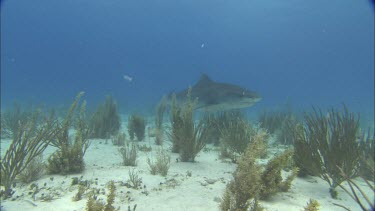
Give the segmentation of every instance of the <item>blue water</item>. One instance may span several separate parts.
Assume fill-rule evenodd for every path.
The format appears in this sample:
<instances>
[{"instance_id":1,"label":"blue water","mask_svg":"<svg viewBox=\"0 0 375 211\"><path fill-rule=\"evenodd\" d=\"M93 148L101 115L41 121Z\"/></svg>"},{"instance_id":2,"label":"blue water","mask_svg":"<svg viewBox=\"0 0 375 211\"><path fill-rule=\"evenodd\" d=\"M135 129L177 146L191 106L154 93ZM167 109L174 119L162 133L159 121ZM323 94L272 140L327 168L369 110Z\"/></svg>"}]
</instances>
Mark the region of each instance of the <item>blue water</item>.
<instances>
[{"instance_id":1,"label":"blue water","mask_svg":"<svg viewBox=\"0 0 375 211\"><path fill-rule=\"evenodd\" d=\"M197 81L201 73L207 73L213 80L237 84L258 92L264 99L249 110L258 111L264 108L277 107L289 100L294 107L310 109L312 105L324 108L330 106L337 107L344 103L353 111L364 113L365 117L373 120L374 100L374 9L367 0L316 0L312 1L292 0L201 0L197 1L187 0L63 0L6 0L1 2L1 105L5 106L17 101L38 103L43 102L51 105L70 104L78 91L85 91L88 105L95 105L104 100L105 95L112 94L123 111L140 110L151 110L163 94L183 89ZM133 81L124 80L124 75L132 76Z\"/></svg>"}]
</instances>

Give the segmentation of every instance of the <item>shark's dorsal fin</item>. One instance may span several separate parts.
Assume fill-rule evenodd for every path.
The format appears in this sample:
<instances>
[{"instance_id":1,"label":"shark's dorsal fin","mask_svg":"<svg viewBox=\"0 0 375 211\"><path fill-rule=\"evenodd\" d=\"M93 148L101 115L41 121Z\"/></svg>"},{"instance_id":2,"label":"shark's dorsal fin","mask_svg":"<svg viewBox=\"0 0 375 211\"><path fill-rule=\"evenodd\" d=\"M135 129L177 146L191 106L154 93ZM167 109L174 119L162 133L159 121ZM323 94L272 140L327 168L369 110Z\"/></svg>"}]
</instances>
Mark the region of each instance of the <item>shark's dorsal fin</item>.
<instances>
[{"instance_id":1,"label":"shark's dorsal fin","mask_svg":"<svg viewBox=\"0 0 375 211\"><path fill-rule=\"evenodd\" d=\"M214 81L210 79L208 75L204 74L202 74L198 82L197 82L195 86L204 86L208 84L213 82Z\"/></svg>"}]
</instances>

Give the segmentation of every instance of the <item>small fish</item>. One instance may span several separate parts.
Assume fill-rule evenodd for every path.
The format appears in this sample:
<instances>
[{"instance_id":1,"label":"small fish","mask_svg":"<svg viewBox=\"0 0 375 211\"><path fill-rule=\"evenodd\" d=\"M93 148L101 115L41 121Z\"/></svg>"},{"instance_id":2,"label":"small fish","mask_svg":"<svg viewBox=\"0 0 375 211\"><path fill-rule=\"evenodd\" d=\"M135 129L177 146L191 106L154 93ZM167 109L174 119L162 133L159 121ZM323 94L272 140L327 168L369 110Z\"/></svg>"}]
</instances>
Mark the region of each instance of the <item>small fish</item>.
<instances>
[{"instance_id":1,"label":"small fish","mask_svg":"<svg viewBox=\"0 0 375 211\"><path fill-rule=\"evenodd\" d=\"M123 77L123 79L128 81L131 82L133 81L133 77L132 77L128 75L124 74Z\"/></svg>"},{"instance_id":2,"label":"small fish","mask_svg":"<svg viewBox=\"0 0 375 211\"><path fill-rule=\"evenodd\" d=\"M203 42L201 45L201 48L204 48L205 46L205 44Z\"/></svg>"}]
</instances>

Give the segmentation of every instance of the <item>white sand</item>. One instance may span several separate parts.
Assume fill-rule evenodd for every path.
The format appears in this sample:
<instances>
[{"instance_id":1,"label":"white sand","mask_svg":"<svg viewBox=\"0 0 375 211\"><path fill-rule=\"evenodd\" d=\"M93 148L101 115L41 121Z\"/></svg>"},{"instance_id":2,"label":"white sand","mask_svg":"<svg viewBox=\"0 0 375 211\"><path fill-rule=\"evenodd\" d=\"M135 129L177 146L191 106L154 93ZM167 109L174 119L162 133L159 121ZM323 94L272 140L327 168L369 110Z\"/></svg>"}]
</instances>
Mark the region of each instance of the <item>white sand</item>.
<instances>
[{"instance_id":1,"label":"white sand","mask_svg":"<svg viewBox=\"0 0 375 211\"><path fill-rule=\"evenodd\" d=\"M106 145L104 140L92 140L92 143L85 156L86 170L80 174L63 176L59 175L46 175L35 182L41 190L34 199L28 195L30 184L22 184L18 182L12 199L2 201L2 211L39 210L56 210L60 211L85 210L87 194L79 201L73 201L72 197L77 193L78 186L71 186L72 177L82 177L83 180L97 181L97 185L93 183L90 187L102 188L100 198L106 199L108 192L106 185L110 180L114 180L117 189L114 207L120 207L120 210L128 210L128 206L133 207L136 203L138 211L159 210L186 210L190 211L199 210L206 211L219 210L219 201L228 182L232 177L232 172L236 169L236 164L225 163L218 159L218 152L213 150L200 152L196 158L196 163L175 162L178 154L171 154L172 160L170 169L166 177L150 174L146 161L150 153L139 152L137 165L135 168L146 187L138 190L121 186L121 182L125 182L129 179L128 172L133 168L120 165L122 159L117 147L112 145L111 140ZM266 201L261 201L261 205L268 210L302 210L310 198L318 200L321 205L320 210L345 210L333 204L334 203L342 205L352 210L360 210L360 208L348 195L338 188L340 200L333 200L328 193L328 183L316 177L294 179L290 192L278 194ZM11 140L1 140L1 153L4 154ZM50 146L44 153L45 160L56 149ZM40 200L43 194L53 196L52 200L47 202ZM153 139L148 138L144 143L151 145L154 151L159 146L153 145ZM365 186L361 180L359 183L373 199L374 195ZM192 173L191 177L187 176L188 170ZM164 147L169 149L167 141ZM207 148L213 149L212 145Z\"/></svg>"}]
</instances>

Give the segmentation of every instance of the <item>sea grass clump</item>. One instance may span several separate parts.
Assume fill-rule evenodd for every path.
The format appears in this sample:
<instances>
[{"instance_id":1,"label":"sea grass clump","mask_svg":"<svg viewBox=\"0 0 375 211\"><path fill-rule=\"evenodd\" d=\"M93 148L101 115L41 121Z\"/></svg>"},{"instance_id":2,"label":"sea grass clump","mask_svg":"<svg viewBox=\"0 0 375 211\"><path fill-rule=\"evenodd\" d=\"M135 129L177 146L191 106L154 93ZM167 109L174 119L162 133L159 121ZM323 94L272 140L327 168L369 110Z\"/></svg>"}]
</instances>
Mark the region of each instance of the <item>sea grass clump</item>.
<instances>
[{"instance_id":1,"label":"sea grass clump","mask_svg":"<svg viewBox=\"0 0 375 211\"><path fill-rule=\"evenodd\" d=\"M270 133L275 135L275 139L277 143L288 145L292 145L294 141L294 137L293 135L295 127L299 122L298 118L293 112L291 106L287 104L285 109L276 110L274 111L270 111L264 110L260 115L258 119L259 123L260 123L260 127L266 129Z\"/></svg>"},{"instance_id":2,"label":"sea grass clump","mask_svg":"<svg viewBox=\"0 0 375 211\"><path fill-rule=\"evenodd\" d=\"M367 133L364 132L360 137L358 141L359 141L360 155L360 162L359 166L358 175L363 177L370 181L375 181L375 174L374 176L375 168L375 131L372 131L372 134L370 129L369 128Z\"/></svg>"},{"instance_id":3,"label":"sea grass clump","mask_svg":"<svg viewBox=\"0 0 375 211\"><path fill-rule=\"evenodd\" d=\"M310 200L306 206L304 207L304 211L318 211L320 206L320 205L317 200L311 199Z\"/></svg>"},{"instance_id":4,"label":"sea grass clump","mask_svg":"<svg viewBox=\"0 0 375 211\"><path fill-rule=\"evenodd\" d=\"M253 135L254 135L255 131L250 124L246 120L238 118L226 123L220 130L220 136L221 158L230 158L234 162L236 162L237 158L241 156L245 151L247 146L250 142Z\"/></svg>"},{"instance_id":5,"label":"sea grass clump","mask_svg":"<svg viewBox=\"0 0 375 211\"><path fill-rule=\"evenodd\" d=\"M161 149L160 148L157 152L155 160L148 158L147 160L148 166L149 164L150 173L153 175L160 174L161 176L165 176L169 173L168 172L170 165L171 156L165 150Z\"/></svg>"},{"instance_id":6,"label":"sea grass clump","mask_svg":"<svg viewBox=\"0 0 375 211\"><path fill-rule=\"evenodd\" d=\"M143 141L145 137L146 122L144 118L142 116L134 114L133 113L130 117L129 115L128 124L128 132L131 140L133 141L135 137L136 137L138 141Z\"/></svg>"},{"instance_id":7,"label":"sea grass clump","mask_svg":"<svg viewBox=\"0 0 375 211\"><path fill-rule=\"evenodd\" d=\"M97 138L106 139L117 134L120 128L121 124L121 120L119 115L116 101L111 97L113 96L107 96L104 102L100 105L98 107L92 117L90 121L90 129L92 130L92 134L89 136L92 138Z\"/></svg>"},{"instance_id":8,"label":"sea grass clump","mask_svg":"<svg viewBox=\"0 0 375 211\"><path fill-rule=\"evenodd\" d=\"M287 167L290 162L292 158L293 152L292 150L288 150L268 161L268 162L261 176L262 180L262 187L260 193L260 199L266 199L270 197L279 192L285 192L289 190L291 186L291 183L298 174L298 168L293 168L292 172L284 181L281 175L281 171Z\"/></svg>"},{"instance_id":9,"label":"sea grass clump","mask_svg":"<svg viewBox=\"0 0 375 211\"><path fill-rule=\"evenodd\" d=\"M33 159L20 174L19 177L20 181L24 182L25 183L29 183L37 180L43 176L45 171L45 164L43 161L43 155L41 154Z\"/></svg>"},{"instance_id":10,"label":"sea grass clump","mask_svg":"<svg viewBox=\"0 0 375 211\"><path fill-rule=\"evenodd\" d=\"M85 116L85 112L86 104L84 101L81 105L79 113L77 115L75 112L80 100L84 93L82 92L77 95L75 100L71 106L65 118L62 122L58 122L58 133L56 137L50 144L58 148L48 159L48 163L47 168L49 173L56 174L60 174L79 173L83 171L85 166L83 157L84 157L86 151L91 143L88 138L90 134L90 127L89 129ZM76 122L76 130L73 138L69 135L69 131L71 128L74 121ZM71 142L71 137L73 140Z\"/></svg>"},{"instance_id":11,"label":"sea grass clump","mask_svg":"<svg viewBox=\"0 0 375 211\"><path fill-rule=\"evenodd\" d=\"M137 145L132 143L127 142L123 147L119 148L119 151L122 157L123 162L121 163L125 166L136 166L137 153L138 153Z\"/></svg>"},{"instance_id":12,"label":"sea grass clump","mask_svg":"<svg viewBox=\"0 0 375 211\"><path fill-rule=\"evenodd\" d=\"M352 178L357 174L361 158L360 151L360 147L357 141L357 136L359 129L359 116L349 112L348 108L344 104L344 110L340 111L332 109L327 114L323 114L321 110L315 110L311 113L305 115L305 121L304 125L299 125L296 130L294 147L295 151L294 161L304 174L307 174L319 176L329 184L331 196L336 199L338 193L334 189L345 180L339 169L340 167L348 178Z\"/></svg>"},{"instance_id":13,"label":"sea grass clump","mask_svg":"<svg viewBox=\"0 0 375 211\"><path fill-rule=\"evenodd\" d=\"M20 124L15 134L14 135L11 143L1 160L0 167L1 176L0 181L1 186L4 186L5 190L0 193L0 196L7 198L13 195L12 186L17 176L19 176L33 161L35 159L42 155L43 151L45 150L52 140L54 140L59 132L58 128L56 126L56 118L52 115L49 117L45 118L42 124L37 124L41 117L41 112L38 110L33 112L31 116L24 124Z\"/></svg>"},{"instance_id":14,"label":"sea grass clump","mask_svg":"<svg viewBox=\"0 0 375 211\"><path fill-rule=\"evenodd\" d=\"M337 185L346 193L360 206L363 211L371 210L375 210L375 202L373 197L371 200L371 196L368 195L363 189L364 186L367 186L368 189L372 191L371 195L374 196L375 194L375 190L374 181L369 181L362 176L359 177L364 181L365 185L358 185L356 181L351 178L347 175L346 174L342 168L338 167L339 170L344 179L347 183L349 185L350 189L345 188L342 184ZM347 210L349 210L348 208L341 206ZM375 172L372 172L373 175Z\"/></svg>"},{"instance_id":15,"label":"sea grass clump","mask_svg":"<svg viewBox=\"0 0 375 211\"><path fill-rule=\"evenodd\" d=\"M264 166L257 164L256 160L259 159L262 151L260 145L265 142L265 134L257 133L247 147L243 155L239 159L237 168L233 175L234 179L228 184L221 203L220 206L221 210L262 210L262 208L259 204L259 200L266 199L279 192L288 191L292 181L295 177L298 171L295 167L291 173L285 180L281 175L281 171L288 165L292 155L292 151L286 151L277 156L272 159Z\"/></svg>"},{"instance_id":16,"label":"sea grass clump","mask_svg":"<svg viewBox=\"0 0 375 211\"><path fill-rule=\"evenodd\" d=\"M86 204L86 211L110 211L119 210L120 208L119 206L117 209L113 206L116 195L116 187L113 180L108 183L109 194L107 196L107 203L98 199L98 197L93 189L89 194L89 198Z\"/></svg>"},{"instance_id":17,"label":"sea grass clump","mask_svg":"<svg viewBox=\"0 0 375 211\"><path fill-rule=\"evenodd\" d=\"M118 146L124 146L126 141L126 134L122 132L119 132L112 140L113 145Z\"/></svg>"},{"instance_id":18,"label":"sea grass clump","mask_svg":"<svg viewBox=\"0 0 375 211\"><path fill-rule=\"evenodd\" d=\"M113 206L116 195L116 187L114 183L114 181L110 181L108 185L109 190L109 194L107 196L107 203L104 208L104 211L114 211L115 209L115 207Z\"/></svg>"},{"instance_id":19,"label":"sea grass clump","mask_svg":"<svg viewBox=\"0 0 375 211\"><path fill-rule=\"evenodd\" d=\"M159 103L156 110L155 127L156 125L155 132L155 143L158 145L162 145L164 136L164 132L163 121L164 114L166 110L167 105L167 101L165 97L163 97L161 101Z\"/></svg>"},{"instance_id":20,"label":"sea grass clump","mask_svg":"<svg viewBox=\"0 0 375 211\"><path fill-rule=\"evenodd\" d=\"M221 143L220 142L221 133L225 128L229 128L231 124L232 124L238 120L244 120L244 114L238 111L222 111L224 112L216 113L209 113L205 114L202 121L206 124L209 129L209 131L207 143L212 143L217 146Z\"/></svg>"},{"instance_id":21,"label":"sea grass clump","mask_svg":"<svg viewBox=\"0 0 375 211\"><path fill-rule=\"evenodd\" d=\"M173 97L171 113L171 120L172 130L170 136L172 143L172 152L176 152L180 154L180 158L182 162L193 162L196 156L204 147L208 139L209 129L205 123L201 121L196 125L194 122L193 116L194 108L196 104L196 99L194 102L191 98L191 89L189 89L187 96L187 101L181 106L177 105L176 98L175 96Z\"/></svg>"},{"instance_id":22,"label":"sea grass clump","mask_svg":"<svg viewBox=\"0 0 375 211\"><path fill-rule=\"evenodd\" d=\"M14 138L22 125L26 124L29 121L33 114L30 110L23 109L19 103L15 102L13 105L13 107L1 112L1 137L4 138Z\"/></svg>"}]
</instances>

